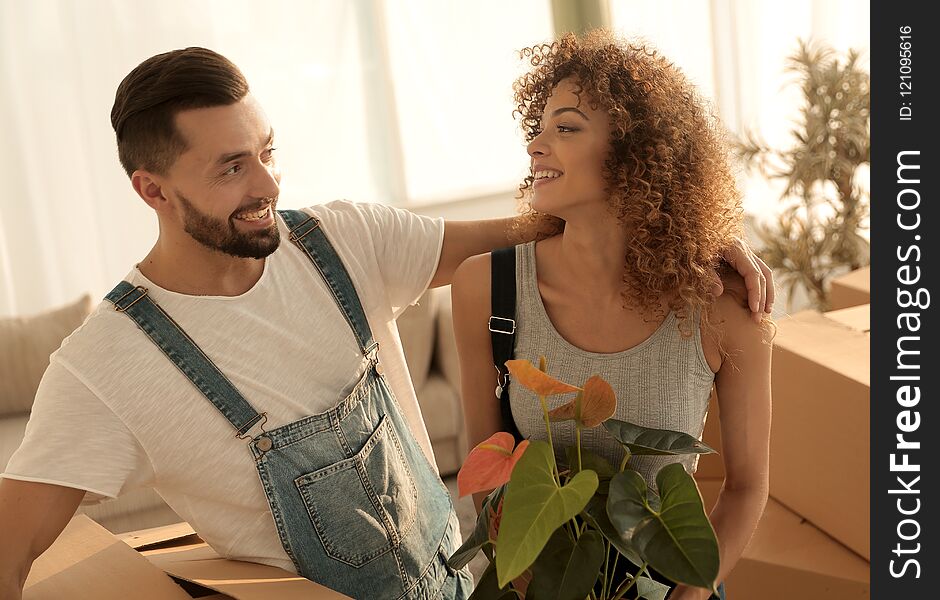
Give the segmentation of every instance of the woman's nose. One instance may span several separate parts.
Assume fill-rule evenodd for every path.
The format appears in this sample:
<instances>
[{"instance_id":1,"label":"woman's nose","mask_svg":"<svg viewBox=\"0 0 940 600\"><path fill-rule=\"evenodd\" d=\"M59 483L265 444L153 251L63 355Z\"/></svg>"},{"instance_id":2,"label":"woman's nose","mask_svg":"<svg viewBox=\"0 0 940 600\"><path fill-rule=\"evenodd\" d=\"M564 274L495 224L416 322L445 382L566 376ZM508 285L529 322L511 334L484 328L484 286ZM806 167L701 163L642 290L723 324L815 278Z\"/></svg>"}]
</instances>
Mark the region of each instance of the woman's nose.
<instances>
[{"instance_id":1,"label":"woman's nose","mask_svg":"<svg viewBox=\"0 0 940 600\"><path fill-rule=\"evenodd\" d=\"M527 152L530 157L549 155L549 149L543 138L543 134L539 133L536 137L531 140L527 145Z\"/></svg>"}]
</instances>

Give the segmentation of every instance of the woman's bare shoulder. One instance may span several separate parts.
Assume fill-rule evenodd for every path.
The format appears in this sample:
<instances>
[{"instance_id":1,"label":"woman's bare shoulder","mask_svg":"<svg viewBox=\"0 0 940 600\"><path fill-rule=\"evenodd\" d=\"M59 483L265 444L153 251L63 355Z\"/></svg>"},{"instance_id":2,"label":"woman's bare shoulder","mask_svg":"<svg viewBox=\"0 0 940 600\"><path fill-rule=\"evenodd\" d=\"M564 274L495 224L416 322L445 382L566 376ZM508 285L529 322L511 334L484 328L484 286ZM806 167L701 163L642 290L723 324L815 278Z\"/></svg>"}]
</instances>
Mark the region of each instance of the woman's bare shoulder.
<instances>
[{"instance_id":1,"label":"woman's bare shoulder","mask_svg":"<svg viewBox=\"0 0 940 600\"><path fill-rule=\"evenodd\" d=\"M452 296L455 301L464 301L470 303L486 300L488 306L490 291L490 280L491 260L490 253L470 257L460 264L455 271L452 283Z\"/></svg>"}]
</instances>

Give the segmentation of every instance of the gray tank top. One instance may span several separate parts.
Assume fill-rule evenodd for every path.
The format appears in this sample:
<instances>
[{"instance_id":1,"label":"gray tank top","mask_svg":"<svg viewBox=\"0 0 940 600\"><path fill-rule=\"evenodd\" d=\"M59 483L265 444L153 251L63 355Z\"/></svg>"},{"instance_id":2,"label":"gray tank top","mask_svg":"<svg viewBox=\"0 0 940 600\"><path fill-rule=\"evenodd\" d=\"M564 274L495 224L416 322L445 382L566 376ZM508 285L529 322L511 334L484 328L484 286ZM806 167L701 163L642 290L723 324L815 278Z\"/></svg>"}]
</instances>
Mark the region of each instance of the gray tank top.
<instances>
[{"instance_id":1,"label":"gray tank top","mask_svg":"<svg viewBox=\"0 0 940 600\"><path fill-rule=\"evenodd\" d=\"M614 418L647 427L681 431L698 438L702 436L714 375L707 363L702 349L698 315L694 317L692 337L682 338L675 314L670 312L655 332L645 340L632 348L617 353L593 353L573 346L557 332L549 318L538 290L534 241L517 247L516 257L517 289L515 358L528 360L537 365L540 354L546 356L548 373L564 382L580 386L592 375L598 374L611 384L617 396L617 408ZM520 433L526 438L547 440L544 419L537 396L520 385L510 384L510 403L513 416ZM674 456L633 456L628 463L655 489L655 477L661 467L674 462L681 462L689 473L694 473L699 455ZM582 447L602 456L618 469L624 454L622 448L602 426L582 431ZM552 423L552 435L558 457L563 458L563 447L575 445L575 428L572 421ZM574 397L570 394L548 398L549 409L562 405Z\"/></svg>"}]
</instances>

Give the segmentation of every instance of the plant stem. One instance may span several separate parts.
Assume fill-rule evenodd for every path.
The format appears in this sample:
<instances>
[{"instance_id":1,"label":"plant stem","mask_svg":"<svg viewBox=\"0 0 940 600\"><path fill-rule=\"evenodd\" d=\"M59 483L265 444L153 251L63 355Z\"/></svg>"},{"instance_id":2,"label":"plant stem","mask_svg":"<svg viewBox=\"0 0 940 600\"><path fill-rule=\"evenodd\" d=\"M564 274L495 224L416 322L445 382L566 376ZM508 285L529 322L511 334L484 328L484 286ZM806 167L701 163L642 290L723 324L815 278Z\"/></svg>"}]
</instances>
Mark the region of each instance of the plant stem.
<instances>
[{"instance_id":1,"label":"plant stem","mask_svg":"<svg viewBox=\"0 0 940 600\"><path fill-rule=\"evenodd\" d=\"M635 585L638 579L645 571L648 564L647 562L644 562L639 571L630 581L628 585L626 581L617 592L612 600L618 600L624 596L629 589Z\"/></svg>"},{"instance_id":2,"label":"plant stem","mask_svg":"<svg viewBox=\"0 0 940 600\"><path fill-rule=\"evenodd\" d=\"M608 586L608 569L609 565L611 544L610 544L609 540L605 540L605 551L604 572L603 570L604 578L601 593L601 599L606 600L607 596Z\"/></svg>"},{"instance_id":3,"label":"plant stem","mask_svg":"<svg viewBox=\"0 0 940 600\"><path fill-rule=\"evenodd\" d=\"M615 553L613 562L611 566L610 577L611 581L615 577L617 565L619 560L620 554L619 550ZM605 599L607 598L606 594L607 594L613 591L613 586L608 583L607 587L605 591Z\"/></svg>"},{"instance_id":4,"label":"plant stem","mask_svg":"<svg viewBox=\"0 0 940 600\"><path fill-rule=\"evenodd\" d=\"M549 412L546 399L544 396L539 396L546 428L548 442L550 446L553 474L559 487L561 486L560 478L555 457L552 435L550 425Z\"/></svg>"},{"instance_id":5,"label":"plant stem","mask_svg":"<svg viewBox=\"0 0 940 600\"><path fill-rule=\"evenodd\" d=\"M573 520L570 520L565 523L565 526L570 536L573 541L576 541L580 538L576 530L576 526L573 524Z\"/></svg>"},{"instance_id":6,"label":"plant stem","mask_svg":"<svg viewBox=\"0 0 940 600\"><path fill-rule=\"evenodd\" d=\"M625 453L620 466L620 472L624 471L628 460L629 460L630 455L627 453Z\"/></svg>"},{"instance_id":7,"label":"plant stem","mask_svg":"<svg viewBox=\"0 0 940 600\"><path fill-rule=\"evenodd\" d=\"M580 422L577 422L576 429L576 439L577 461L578 472L580 473L582 470L581 445L581 430L582 428Z\"/></svg>"}]
</instances>

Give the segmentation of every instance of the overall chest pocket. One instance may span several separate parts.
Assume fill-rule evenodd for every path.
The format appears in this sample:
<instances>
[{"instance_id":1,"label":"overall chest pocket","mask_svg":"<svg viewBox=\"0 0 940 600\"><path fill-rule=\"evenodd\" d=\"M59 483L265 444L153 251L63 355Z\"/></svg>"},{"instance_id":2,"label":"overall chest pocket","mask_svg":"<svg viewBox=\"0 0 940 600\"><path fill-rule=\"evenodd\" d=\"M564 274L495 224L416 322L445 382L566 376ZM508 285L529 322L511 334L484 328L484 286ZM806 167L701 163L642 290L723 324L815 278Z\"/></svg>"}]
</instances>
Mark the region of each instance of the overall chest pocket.
<instances>
[{"instance_id":1,"label":"overall chest pocket","mask_svg":"<svg viewBox=\"0 0 940 600\"><path fill-rule=\"evenodd\" d=\"M417 510L417 489L404 457L399 439L387 416L383 416L377 428L356 455L329 466L299 477L295 481L319 538L326 552L330 557L356 567L361 566L397 547L415 522Z\"/></svg>"}]
</instances>

